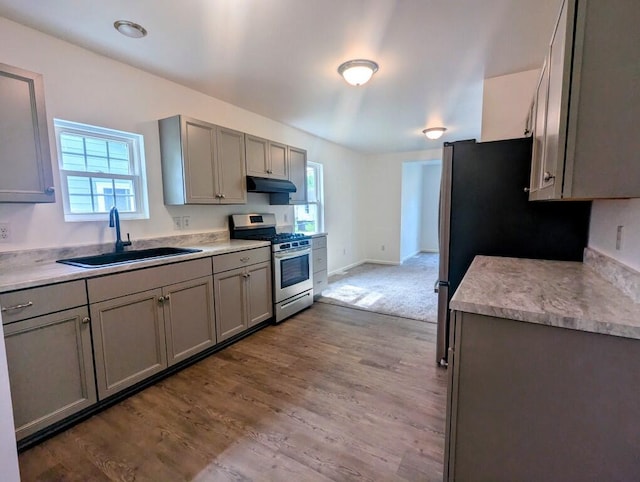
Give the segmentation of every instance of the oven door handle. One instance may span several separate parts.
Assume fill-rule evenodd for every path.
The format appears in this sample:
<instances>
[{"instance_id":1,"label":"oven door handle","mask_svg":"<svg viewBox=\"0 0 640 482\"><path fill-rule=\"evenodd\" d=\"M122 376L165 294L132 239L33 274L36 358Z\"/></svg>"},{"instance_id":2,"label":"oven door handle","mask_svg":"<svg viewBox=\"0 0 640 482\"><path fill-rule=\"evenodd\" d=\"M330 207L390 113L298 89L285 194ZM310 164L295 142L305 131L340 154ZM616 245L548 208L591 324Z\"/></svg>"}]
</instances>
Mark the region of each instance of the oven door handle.
<instances>
[{"instance_id":1,"label":"oven door handle","mask_svg":"<svg viewBox=\"0 0 640 482\"><path fill-rule=\"evenodd\" d=\"M298 248L280 252L276 252L273 254L274 258L279 259L285 259L297 257L303 254L311 254L311 248L303 247L305 248Z\"/></svg>"}]
</instances>

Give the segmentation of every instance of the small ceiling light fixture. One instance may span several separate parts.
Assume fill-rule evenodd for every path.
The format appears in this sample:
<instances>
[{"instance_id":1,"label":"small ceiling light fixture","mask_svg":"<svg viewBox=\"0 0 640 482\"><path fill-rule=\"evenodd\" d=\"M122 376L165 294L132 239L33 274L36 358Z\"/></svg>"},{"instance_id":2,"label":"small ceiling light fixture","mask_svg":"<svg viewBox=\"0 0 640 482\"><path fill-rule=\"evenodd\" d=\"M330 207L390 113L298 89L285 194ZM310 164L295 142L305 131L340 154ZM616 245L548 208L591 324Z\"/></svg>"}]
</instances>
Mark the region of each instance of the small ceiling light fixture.
<instances>
[{"instance_id":1,"label":"small ceiling light fixture","mask_svg":"<svg viewBox=\"0 0 640 482\"><path fill-rule=\"evenodd\" d=\"M422 131L425 135L428 138L434 140L439 139L444 133L447 129L443 127L432 127L434 128L429 128L425 129Z\"/></svg>"},{"instance_id":2,"label":"small ceiling light fixture","mask_svg":"<svg viewBox=\"0 0 640 482\"><path fill-rule=\"evenodd\" d=\"M114 23L114 28L119 32L124 35L131 38L141 38L147 36L147 30L139 24L130 21L124 20L119 20Z\"/></svg>"},{"instance_id":3,"label":"small ceiling light fixture","mask_svg":"<svg viewBox=\"0 0 640 482\"><path fill-rule=\"evenodd\" d=\"M345 80L348 84L355 86L359 86L364 84L369 81L374 73L378 71L379 67L377 63L370 60L362 59L355 59L343 63L337 68L338 72Z\"/></svg>"}]
</instances>

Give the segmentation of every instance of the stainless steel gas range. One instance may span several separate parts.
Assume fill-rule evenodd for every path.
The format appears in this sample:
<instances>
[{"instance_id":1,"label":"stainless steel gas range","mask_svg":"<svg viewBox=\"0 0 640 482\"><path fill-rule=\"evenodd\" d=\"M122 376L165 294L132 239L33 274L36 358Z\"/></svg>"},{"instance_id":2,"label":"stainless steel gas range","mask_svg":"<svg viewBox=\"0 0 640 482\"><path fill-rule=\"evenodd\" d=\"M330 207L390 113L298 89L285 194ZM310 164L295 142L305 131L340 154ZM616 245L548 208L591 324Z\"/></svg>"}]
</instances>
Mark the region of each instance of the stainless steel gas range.
<instances>
[{"instance_id":1,"label":"stainless steel gas range","mask_svg":"<svg viewBox=\"0 0 640 482\"><path fill-rule=\"evenodd\" d=\"M272 248L272 262L274 313L275 321L279 322L313 304L312 253L311 237L296 233L276 233L276 219L274 214L243 214L230 216L230 235L232 239L250 239L270 241Z\"/></svg>"}]
</instances>

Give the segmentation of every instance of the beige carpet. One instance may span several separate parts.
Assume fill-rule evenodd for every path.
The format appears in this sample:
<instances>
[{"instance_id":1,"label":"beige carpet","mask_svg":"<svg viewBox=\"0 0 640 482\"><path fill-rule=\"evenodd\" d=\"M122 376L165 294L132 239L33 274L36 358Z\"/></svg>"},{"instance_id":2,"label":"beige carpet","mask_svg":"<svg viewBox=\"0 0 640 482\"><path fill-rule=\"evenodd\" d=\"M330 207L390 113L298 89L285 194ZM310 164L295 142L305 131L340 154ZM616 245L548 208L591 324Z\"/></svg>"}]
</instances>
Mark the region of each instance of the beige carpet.
<instances>
[{"instance_id":1,"label":"beige carpet","mask_svg":"<svg viewBox=\"0 0 640 482\"><path fill-rule=\"evenodd\" d=\"M433 323L437 323L437 295L433 290L434 284L438 277L438 254L421 253L406 261L401 265L393 266L368 263L356 267L342 273L331 276L327 287L318 301L326 303L334 304Z\"/></svg>"}]
</instances>

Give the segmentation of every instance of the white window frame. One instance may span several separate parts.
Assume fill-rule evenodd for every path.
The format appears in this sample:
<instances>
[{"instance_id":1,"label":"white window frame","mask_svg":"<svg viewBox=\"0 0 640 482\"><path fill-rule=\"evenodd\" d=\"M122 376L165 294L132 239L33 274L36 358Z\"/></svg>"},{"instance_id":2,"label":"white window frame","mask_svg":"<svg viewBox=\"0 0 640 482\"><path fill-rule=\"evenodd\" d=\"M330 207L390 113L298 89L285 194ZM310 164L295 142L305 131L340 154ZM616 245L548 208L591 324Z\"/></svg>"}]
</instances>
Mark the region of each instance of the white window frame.
<instances>
[{"instance_id":1,"label":"white window frame","mask_svg":"<svg viewBox=\"0 0 640 482\"><path fill-rule=\"evenodd\" d=\"M297 226L296 208L306 206L316 205L317 207L318 218L317 223L317 232L324 232L324 194L323 165L320 163L309 161L307 163L307 169L311 168L315 171L316 185L316 201L307 202L306 204L296 205L294 209L294 226ZM305 170L305 182L307 182L307 175ZM309 200L309 192L307 192L307 197Z\"/></svg>"},{"instance_id":2,"label":"white window frame","mask_svg":"<svg viewBox=\"0 0 640 482\"><path fill-rule=\"evenodd\" d=\"M99 211L79 213L72 213L68 185L68 177L75 177L115 179L127 180L132 182L135 201L135 210L130 212L120 212L120 219L149 219L148 198L144 149L144 139L143 135L58 119L54 119L59 169L64 210L64 217L66 222L90 221L103 221L108 219L110 206L105 206L106 211ZM96 171L76 171L64 169L61 148L60 136L65 133L79 136L127 143L129 150L130 174L120 174Z\"/></svg>"}]
</instances>

